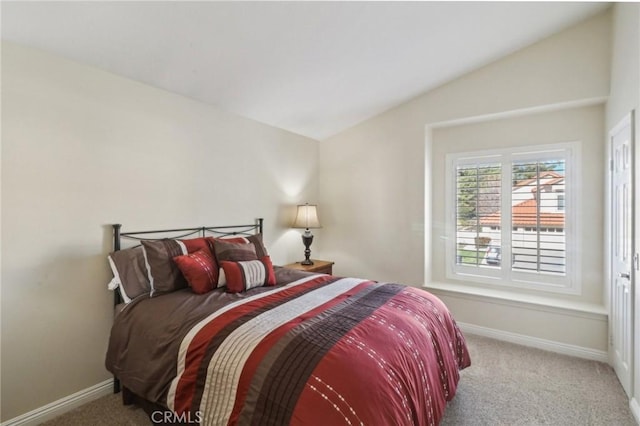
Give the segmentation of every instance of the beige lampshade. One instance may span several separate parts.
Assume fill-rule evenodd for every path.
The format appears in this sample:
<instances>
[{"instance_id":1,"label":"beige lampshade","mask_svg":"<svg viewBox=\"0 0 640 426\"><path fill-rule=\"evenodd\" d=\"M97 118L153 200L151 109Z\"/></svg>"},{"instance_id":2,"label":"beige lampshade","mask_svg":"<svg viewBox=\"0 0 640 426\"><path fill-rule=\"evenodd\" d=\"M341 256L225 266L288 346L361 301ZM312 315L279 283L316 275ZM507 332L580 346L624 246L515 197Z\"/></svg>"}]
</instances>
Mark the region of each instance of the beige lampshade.
<instances>
[{"instance_id":1,"label":"beige lampshade","mask_svg":"<svg viewBox=\"0 0 640 426\"><path fill-rule=\"evenodd\" d=\"M312 205L306 204L304 205L298 205L296 217L292 226L294 228L320 228L320 223L318 219L317 210L317 205Z\"/></svg>"}]
</instances>

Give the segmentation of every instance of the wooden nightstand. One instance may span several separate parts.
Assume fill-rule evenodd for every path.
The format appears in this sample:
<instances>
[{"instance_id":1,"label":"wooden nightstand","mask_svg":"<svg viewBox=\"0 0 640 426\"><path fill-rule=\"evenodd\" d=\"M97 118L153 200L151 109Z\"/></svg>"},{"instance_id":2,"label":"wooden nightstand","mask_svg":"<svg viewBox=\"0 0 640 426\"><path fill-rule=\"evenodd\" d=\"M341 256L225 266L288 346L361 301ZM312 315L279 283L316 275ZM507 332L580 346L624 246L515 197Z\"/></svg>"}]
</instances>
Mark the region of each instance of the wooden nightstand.
<instances>
[{"instance_id":1,"label":"wooden nightstand","mask_svg":"<svg viewBox=\"0 0 640 426\"><path fill-rule=\"evenodd\" d=\"M312 265L303 265L299 262L289 264L283 266L286 268L300 270L308 272L312 272L328 274L332 275L332 268L335 263L331 261L317 260L311 259L315 263Z\"/></svg>"}]
</instances>

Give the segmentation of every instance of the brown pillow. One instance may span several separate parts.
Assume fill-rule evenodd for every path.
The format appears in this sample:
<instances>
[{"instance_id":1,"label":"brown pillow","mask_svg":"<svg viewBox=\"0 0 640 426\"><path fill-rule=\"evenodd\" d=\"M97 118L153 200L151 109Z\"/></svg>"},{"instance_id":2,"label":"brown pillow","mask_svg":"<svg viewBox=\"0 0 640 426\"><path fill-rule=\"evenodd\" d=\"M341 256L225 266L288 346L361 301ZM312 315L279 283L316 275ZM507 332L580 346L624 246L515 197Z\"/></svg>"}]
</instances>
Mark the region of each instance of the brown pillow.
<instances>
[{"instance_id":1,"label":"brown pillow","mask_svg":"<svg viewBox=\"0 0 640 426\"><path fill-rule=\"evenodd\" d=\"M187 254L187 250L184 244L178 240L166 239L160 240L143 240L142 244L151 287L151 297L181 289L187 287L187 283L180 270L173 260L174 257Z\"/></svg>"},{"instance_id":2,"label":"brown pillow","mask_svg":"<svg viewBox=\"0 0 640 426\"><path fill-rule=\"evenodd\" d=\"M263 243L262 234L249 235L251 236L241 237L235 236L231 237L227 237L215 238L214 243L215 245L215 241L238 243L245 243L243 244L253 243L255 246L256 254L259 259L269 255Z\"/></svg>"},{"instance_id":3,"label":"brown pillow","mask_svg":"<svg viewBox=\"0 0 640 426\"><path fill-rule=\"evenodd\" d=\"M113 252L107 257L114 276L112 288L119 287L119 289L123 302L128 303L132 300L141 295L150 293L151 289L143 252L141 245L136 247L120 250Z\"/></svg>"},{"instance_id":4,"label":"brown pillow","mask_svg":"<svg viewBox=\"0 0 640 426\"><path fill-rule=\"evenodd\" d=\"M216 258L218 264L223 261L231 261L235 262L239 261L258 260L258 257L256 251L256 247L253 243L235 242L229 242L218 239L214 243L214 247Z\"/></svg>"}]
</instances>

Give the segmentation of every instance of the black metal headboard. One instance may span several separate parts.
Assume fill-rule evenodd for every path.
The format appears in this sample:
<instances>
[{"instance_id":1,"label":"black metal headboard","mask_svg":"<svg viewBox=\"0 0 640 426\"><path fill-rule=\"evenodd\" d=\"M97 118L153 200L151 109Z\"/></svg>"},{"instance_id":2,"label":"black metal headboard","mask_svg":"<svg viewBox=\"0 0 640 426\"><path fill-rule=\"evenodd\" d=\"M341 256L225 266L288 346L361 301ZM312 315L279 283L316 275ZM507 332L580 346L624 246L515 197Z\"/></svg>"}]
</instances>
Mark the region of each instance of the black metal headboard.
<instances>
[{"instance_id":1,"label":"black metal headboard","mask_svg":"<svg viewBox=\"0 0 640 426\"><path fill-rule=\"evenodd\" d=\"M113 224L113 251L117 251L121 249L121 243L123 239L140 241L145 240L160 240L166 238L204 237L209 236L220 237L238 235L245 235L262 234L263 230L263 218L258 218L254 224L238 225L212 226L206 226L190 228L169 229L161 230L122 232L121 228L122 224ZM122 300L119 291L114 291L114 305L118 305Z\"/></svg>"},{"instance_id":2,"label":"black metal headboard","mask_svg":"<svg viewBox=\"0 0 640 426\"><path fill-rule=\"evenodd\" d=\"M158 240L166 238L205 237L209 235L214 236L250 235L263 232L263 218L258 218L254 224L242 225L208 226L189 228L145 231L123 232L121 230L122 224L113 224L113 251L121 250L121 239L142 240Z\"/></svg>"}]
</instances>

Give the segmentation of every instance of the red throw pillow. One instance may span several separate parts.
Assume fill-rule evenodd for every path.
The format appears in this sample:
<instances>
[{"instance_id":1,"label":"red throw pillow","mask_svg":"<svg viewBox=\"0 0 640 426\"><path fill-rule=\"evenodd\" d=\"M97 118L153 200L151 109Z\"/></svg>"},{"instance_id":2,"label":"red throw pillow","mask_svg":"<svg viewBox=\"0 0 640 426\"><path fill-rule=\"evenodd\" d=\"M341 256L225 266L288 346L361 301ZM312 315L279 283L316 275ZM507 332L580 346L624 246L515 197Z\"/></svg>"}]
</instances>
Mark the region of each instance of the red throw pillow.
<instances>
[{"instance_id":1,"label":"red throw pillow","mask_svg":"<svg viewBox=\"0 0 640 426\"><path fill-rule=\"evenodd\" d=\"M208 249L201 249L195 252L185 255L173 257L173 259L194 292L198 294L204 294L216 288L218 279L218 269L210 252Z\"/></svg>"},{"instance_id":2,"label":"red throw pillow","mask_svg":"<svg viewBox=\"0 0 640 426\"><path fill-rule=\"evenodd\" d=\"M237 293L261 286L272 286L276 284L275 274L272 263L269 256L265 256L258 260L241 261L237 262L225 261L220 262L225 274L227 282L227 292L233 293Z\"/></svg>"},{"instance_id":3,"label":"red throw pillow","mask_svg":"<svg viewBox=\"0 0 640 426\"><path fill-rule=\"evenodd\" d=\"M196 237L198 238L185 239L179 240L184 244L186 248L188 253L193 253L201 249L210 250L209 242L213 238L209 237Z\"/></svg>"}]
</instances>

